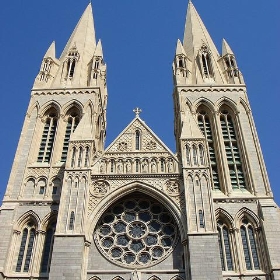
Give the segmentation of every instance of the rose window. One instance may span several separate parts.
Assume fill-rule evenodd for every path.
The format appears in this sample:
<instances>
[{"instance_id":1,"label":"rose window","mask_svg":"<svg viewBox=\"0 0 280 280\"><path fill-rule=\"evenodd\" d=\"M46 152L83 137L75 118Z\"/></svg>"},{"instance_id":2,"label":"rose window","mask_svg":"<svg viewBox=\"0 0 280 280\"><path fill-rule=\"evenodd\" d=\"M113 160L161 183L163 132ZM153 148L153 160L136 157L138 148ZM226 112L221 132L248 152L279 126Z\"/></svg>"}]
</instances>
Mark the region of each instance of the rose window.
<instances>
[{"instance_id":1,"label":"rose window","mask_svg":"<svg viewBox=\"0 0 280 280\"><path fill-rule=\"evenodd\" d=\"M148 196L141 194L136 194L132 197L127 197L113 205L106 211L100 219L95 230L95 241L102 254L107 258L123 266L130 267L150 266L161 261L171 253L176 243L178 230L175 222L169 211L158 202Z\"/></svg>"}]
</instances>

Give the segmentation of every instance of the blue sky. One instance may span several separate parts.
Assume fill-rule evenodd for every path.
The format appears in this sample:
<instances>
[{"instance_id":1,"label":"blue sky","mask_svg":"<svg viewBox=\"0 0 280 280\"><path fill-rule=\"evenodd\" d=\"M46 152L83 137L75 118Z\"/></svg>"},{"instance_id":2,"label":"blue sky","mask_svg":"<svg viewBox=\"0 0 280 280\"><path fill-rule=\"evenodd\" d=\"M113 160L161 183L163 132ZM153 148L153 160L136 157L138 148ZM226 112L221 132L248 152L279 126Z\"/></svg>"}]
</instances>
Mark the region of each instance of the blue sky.
<instances>
[{"instance_id":1,"label":"blue sky","mask_svg":"<svg viewBox=\"0 0 280 280\"><path fill-rule=\"evenodd\" d=\"M144 0L140 1L124 0L92 0L97 38L102 38L104 54L108 69L107 76L109 97L107 115L108 121L106 147L134 117L133 108L140 106L143 111L141 117L170 148L175 151L173 131L172 74L171 67L177 39L183 37L187 4L187 0ZM280 131L279 96L279 54L280 44L279 35L280 19L278 14L280 10L280 0L265 1L223 0L207 1L193 0L194 3L217 47L221 51L222 37L226 39L235 53L238 65L244 76L247 85L249 98L269 175L271 184L277 203L280 204L279 168L280 164L279 141ZM0 166L0 199L4 194L17 144L30 96L30 91L40 66L43 55L52 41L56 40L57 56L59 56L79 18L88 4L87 0L50 0L46 1L2 0L0 14L0 44L1 56L0 79L0 101L2 112L0 145L1 149Z\"/></svg>"}]
</instances>

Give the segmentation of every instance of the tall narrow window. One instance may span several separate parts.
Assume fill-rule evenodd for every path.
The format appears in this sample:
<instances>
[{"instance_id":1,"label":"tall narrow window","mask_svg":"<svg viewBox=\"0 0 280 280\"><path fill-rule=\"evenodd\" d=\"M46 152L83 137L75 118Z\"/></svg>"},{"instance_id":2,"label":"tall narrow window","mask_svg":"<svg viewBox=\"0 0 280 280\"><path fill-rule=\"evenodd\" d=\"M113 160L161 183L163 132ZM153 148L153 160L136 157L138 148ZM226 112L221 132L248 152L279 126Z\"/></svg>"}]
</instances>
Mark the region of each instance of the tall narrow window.
<instances>
[{"instance_id":1,"label":"tall narrow window","mask_svg":"<svg viewBox=\"0 0 280 280\"><path fill-rule=\"evenodd\" d=\"M76 153L76 149L77 148L73 147L71 161L71 167L75 167L75 163Z\"/></svg>"},{"instance_id":2,"label":"tall narrow window","mask_svg":"<svg viewBox=\"0 0 280 280\"><path fill-rule=\"evenodd\" d=\"M204 165L204 150L202 145L199 145L199 153L200 165Z\"/></svg>"},{"instance_id":3,"label":"tall narrow window","mask_svg":"<svg viewBox=\"0 0 280 280\"><path fill-rule=\"evenodd\" d=\"M78 163L78 167L81 167L83 154L83 150L81 146L79 149Z\"/></svg>"},{"instance_id":4,"label":"tall narrow window","mask_svg":"<svg viewBox=\"0 0 280 280\"><path fill-rule=\"evenodd\" d=\"M197 148L194 144L192 148L193 152L193 163L194 165L198 165L197 150Z\"/></svg>"},{"instance_id":5,"label":"tall narrow window","mask_svg":"<svg viewBox=\"0 0 280 280\"><path fill-rule=\"evenodd\" d=\"M160 164L161 172L164 172L165 170L165 162L164 158L161 158L160 160Z\"/></svg>"},{"instance_id":6,"label":"tall narrow window","mask_svg":"<svg viewBox=\"0 0 280 280\"><path fill-rule=\"evenodd\" d=\"M16 272L28 272L30 268L31 260L33 251L33 247L35 239L35 229L34 224L31 222L27 224L27 226L23 229L22 233L22 237L16 266Z\"/></svg>"},{"instance_id":7,"label":"tall narrow window","mask_svg":"<svg viewBox=\"0 0 280 280\"><path fill-rule=\"evenodd\" d=\"M54 109L50 109L46 114L45 119L45 123L42 136L38 155L37 160L39 162L44 162L49 163L50 161L53 147L55 136L57 125L57 114L55 110Z\"/></svg>"},{"instance_id":8,"label":"tall narrow window","mask_svg":"<svg viewBox=\"0 0 280 280\"><path fill-rule=\"evenodd\" d=\"M139 172L140 170L140 161L137 159L136 158L135 165L136 165L135 168L135 172Z\"/></svg>"},{"instance_id":9,"label":"tall narrow window","mask_svg":"<svg viewBox=\"0 0 280 280\"><path fill-rule=\"evenodd\" d=\"M65 74L65 79L72 79L74 75L77 62L79 58L79 55L77 50L76 47L73 47L70 51L65 62L66 67Z\"/></svg>"},{"instance_id":10,"label":"tall narrow window","mask_svg":"<svg viewBox=\"0 0 280 280\"><path fill-rule=\"evenodd\" d=\"M191 165L191 150L189 146L187 144L186 149L186 157L187 165Z\"/></svg>"},{"instance_id":11,"label":"tall narrow window","mask_svg":"<svg viewBox=\"0 0 280 280\"><path fill-rule=\"evenodd\" d=\"M69 224L69 230L73 230L74 228L75 215L73 211L72 211L70 215Z\"/></svg>"},{"instance_id":12,"label":"tall narrow window","mask_svg":"<svg viewBox=\"0 0 280 280\"><path fill-rule=\"evenodd\" d=\"M115 169L115 161L112 159L110 162L110 169L111 173L113 173Z\"/></svg>"},{"instance_id":13,"label":"tall narrow window","mask_svg":"<svg viewBox=\"0 0 280 280\"><path fill-rule=\"evenodd\" d=\"M220 253L220 256L222 268L223 271L232 270L233 270L233 262L231 248L231 243L229 231L227 227L223 222L219 221L218 222L218 228L217 226L218 233L218 237Z\"/></svg>"},{"instance_id":14,"label":"tall narrow window","mask_svg":"<svg viewBox=\"0 0 280 280\"><path fill-rule=\"evenodd\" d=\"M210 121L208 114L204 110L200 110L198 113L198 124L201 130L206 138L209 152L211 168L212 172L213 179L214 189L219 190L220 188L220 184L217 164L215 147L212 132Z\"/></svg>"},{"instance_id":15,"label":"tall narrow window","mask_svg":"<svg viewBox=\"0 0 280 280\"><path fill-rule=\"evenodd\" d=\"M42 259L41 268L41 272L49 272L49 270L51 262L52 250L53 246L53 242L54 234L56 226L56 223L52 223L48 228L46 232L44 245Z\"/></svg>"},{"instance_id":16,"label":"tall narrow window","mask_svg":"<svg viewBox=\"0 0 280 280\"><path fill-rule=\"evenodd\" d=\"M247 219L243 219L243 223L240 229L241 236L243 248L244 256L247 271L248 270L256 270L260 269L259 259L257 249L255 237L255 232L252 226L248 221Z\"/></svg>"},{"instance_id":17,"label":"tall narrow window","mask_svg":"<svg viewBox=\"0 0 280 280\"><path fill-rule=\"evenodd\" d=\"M246 189L244 175L238 145L234 126L232 118L227 110L222 110L220 117L221 126L225 149L228 165L230 176L231 184L233 190L240 189Z\"/></svg>"},{"instance_id":18,"label":"tall narrow window","mask_svg":"<svg viewBox=\"0 0 280 280\"><path fill-rule=\"evenodd\" d=\"M140 150L140 131L138 130L136 130L135 135L135 148L136 150Z\"/></svg>"},{"instance_id":19,"label":"tall narrow window","mask_svg":"<svg viewBox=\"0 0 280 280\"><path fill-rule=\"evenodd\" d=\"M204 215L202 210L199 210L199 222L200 228L204 228L205 227L204 224Z\"/></svg>"},{"instance_id":20,"label":"tall narrow window","mask_svg":"<svg viewBox=\"0 0 280 280\"><path fill-rule=\"evenodd\" d=\"M89 147L86 147L85 154L85 162L84 166L87 167L89 166Z\"/></svg>"},{"instance_id":21,"label":"tall narrow window","mask_svg":"<svg viewBox=\"0 0 280 280\"><path fill-rule=\"evenodd\" d=\"M206 78L212 78L213 76L211 64L211 61L210 56L208 52L203 52L201 55L202 65L203 69L203 73Z\"/></svg>"},{"instance_id":22,"label":"tall narrow window","mask_svg":"<svg viewBox=\"0 0 280 280\"><path fill-rule=\"evenodd\" d=\"M66 161L69 143L69 140L71 135L75 130L80 120L79 114L77 109L75 108L73 108L69 110L67 114L68 116L67 122L64 139L63 144L63 146L61 158L61 162L65 162Z\"/></svg>"}]
</instances>

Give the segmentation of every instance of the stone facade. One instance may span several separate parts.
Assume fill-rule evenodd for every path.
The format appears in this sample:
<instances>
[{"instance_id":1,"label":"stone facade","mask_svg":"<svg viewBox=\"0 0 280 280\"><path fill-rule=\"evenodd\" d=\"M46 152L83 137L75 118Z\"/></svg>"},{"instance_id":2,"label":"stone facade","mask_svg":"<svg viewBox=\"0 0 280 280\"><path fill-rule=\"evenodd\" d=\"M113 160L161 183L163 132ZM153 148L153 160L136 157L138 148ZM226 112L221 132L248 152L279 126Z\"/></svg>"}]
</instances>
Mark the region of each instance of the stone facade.
<instances>
[{"instance_id":1,"label":"stone facade","mask_svg":"<svg viewBox=\"0 0 280 280\"><path fill-rule=\"evenodd\" d=\"M140 117L140 109L135 110L136 117L105 150L104 146L107 100L106 71L101 42L96 42L91 3L86 9L71 36L60 58L56 58L54 42L47 50L31 93L31 97L6 192L1 208L0 279L101 280L235 280L280 280L279 209L273 199L247 95L246 87L232 50L224 39L222 54L218 52L199 15L190 0L188 8L183 44L178 40L173 66L174 92L174 122L176 142L176 154L169 150Z\"/></svg>"}]
</instances>

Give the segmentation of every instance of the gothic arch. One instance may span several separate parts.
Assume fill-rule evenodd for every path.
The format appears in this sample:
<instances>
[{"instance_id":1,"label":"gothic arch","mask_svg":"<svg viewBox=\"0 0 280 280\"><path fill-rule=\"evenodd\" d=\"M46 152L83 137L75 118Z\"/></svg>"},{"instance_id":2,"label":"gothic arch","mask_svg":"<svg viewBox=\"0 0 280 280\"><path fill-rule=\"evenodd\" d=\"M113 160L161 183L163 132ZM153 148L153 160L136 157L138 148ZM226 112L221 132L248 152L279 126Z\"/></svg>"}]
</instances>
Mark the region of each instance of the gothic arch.
<instances>
[{"instance_id":1,"label":"gothic arch","mask_svg":"<svg viewBox=\"0 0 280 280\"><path fill-rule=\"evenodd\" d=\"M29 117L30 116L34 114L34 111L36 116L37 116L40 109L39 103L37 100L29 109L27 112L28 115L29 113Z\"/></svg>"},{"instance_id":2,"label":"gothic arch","mask_svg":"<svg viewBox=\"0 0 280 280\"><path fill-rule=\"evenodd\" d=\"M65 104L64 104L62 108L62 112L63 116L67 115L68 111L72 109L73 108L77 108L77 109L79 113L80 118L82 118L83 112L83 104L79 101L75 99L73 99L71 100Z\"/></svg>"},{"instance_id":3,"label":"gothic arch","mask_svg":"<svg viewBox=\"0 0 280 280\"><path fill-rule=\"evenodd\" d=\"M26 212L21 216L20 216L14 226L14 229L17 230L21 230L28 222L33 221L35 225L35 226L38 230L38 228L41 222L40 217L32 210L30 210Z\"/></svg>"},{"instance_id":4,"label":"gothic arch","mask_svg":"<svg viewBox=\"0 0 280 280\"><path fill-rule=\"evenodd\" d=\"M183 278L177 275L177 276L172 277L170 280L183 280Z\"/></svg>"},{"instance_id":5,"label":"gothic arch","mask_svg":"<svg viewBox=\"0 0 280 280\"><path fill-rule=\"evenodd\" d=\"M135 181L135 182L125 185L121 187L104 197L96 207L89 217L90 222L86 230L86 235L89 241L92 239L92 234L94 231L96 225L102 215L109 207L120 199L128 195L136 192L140 192L147 195L161 203L172 215L178 227L181 239L184 239L187 231L186 226L187 225L186 218L182 213L179 208L169 197L158 190L154 187L149 185L142 182Z\"/></svg>"},{"instance_id":6,"label":"gothic arch","mask_svg":"<svg viewBox=\"0 0 280 280\"><path fill-rule=\"evenodd\" d=\"M198 99L194 102L193 107L195 112L197 112L198 108L201 106L206 107L206 108L212 116L212 118L215 112L215 106L213 102L209 99L204 97L202 97Z\"/></svg>"},{"instance_id":7,"label":"gothic arch","mask_svg":"<svg viewBox=\"0 0 280 280\"><path fill-rule=\"evenodd\" d=\"M150 277L149 276L148 280L162 280L160 278L154 275Z\"/></svg>"},{"instance_id":8,"label":"gothic arch","mask_svg":"<svg viewBox=\"0 0 280 280\"><path fill-rule=\"evenodd\" d=\"M89 280L102 280L98 277L96 276L92 276L94 277L89 278Z\"/></svg>"},{"instance_id":9,"label":"gothic arch","mask_svg":"<svg viewBox=\"0 0 280 280\"><path fill-rule=\"evenodd\" d=\"M117 276L112 279L113 280L123 280L125 279L119 276Z\"/></svg>"},{"instance_id":10,"label":"gothic arch","mask_svg":"<svg viewBox=\"0 0 280 280\"><path fill-rule=\"evenodd\" d=\"M240 103L245 110L247 114L252 111L251 110L251 109L249 105L244 99L240 97Z\"/></svg>"},{"instance_id":11,"label":"gothic arch","mask_svg":"<svg viewBox=\"0 0 280 280\"><path fill-rule=\"evenodd\" d=\"M242 223L242 219L245 218L249 220L254 226L259 227L260 227L260 220L259 218L253 211L246 207L242 207L236 214L234 220L234 224L236 227L240 227L241 223Z\"/></svg>"},{"instance_id":12,"label":"gothic arch","mask_svg":"<svg viewBox=\"0 0 280 280\"><path fill-rule=\"evenodd\" d=\"M234 220L233 218L226 210L219 207L219 208L215 210L215 217L217 222L220 219L226 224L230 227L228 228L233 228L234 226Z\"/></svg>"},{"instance_id":13,"label":"gothic arch","mask_svg":"<svg viewBox=\"0 0 280 280\"><path fill-rule=\"evenodd\" d=\"M238 107L236 103L237 102L235 102L231 99L227 97L223 96L225 97L222 97L216 101L215 106L217 112L219 112L223 106L227 106L233 114L239 113Z\"/></svg>"},{"instance_id":14,"label":"gothic arch","mask_svg":"<svg viewBox=\"0 0 280 280\"><path fill-rule=\"evenodd\" d=\"M55 221L56 221L57 217L57 213L58 215L57 211L51 211L53 212L49 212L42 220L41 225L41 229L45 231L46 231L47 228L49 224Z\"/></svg>"},{"instance_id":15,"label":"gothic arch","mask_svg":"<svg viewBox=\"0 0 280 280\"><path fill-rule=\"evenodd\" d=\"M57 115L58 117L61 111L61 107L60 105L57 101L53 100L51 100L42 105L39 111L39 113L38 113L41 118L46 114L49 109L54 108L54 109L57 113Z\"/></svg>"}]
</instances>

